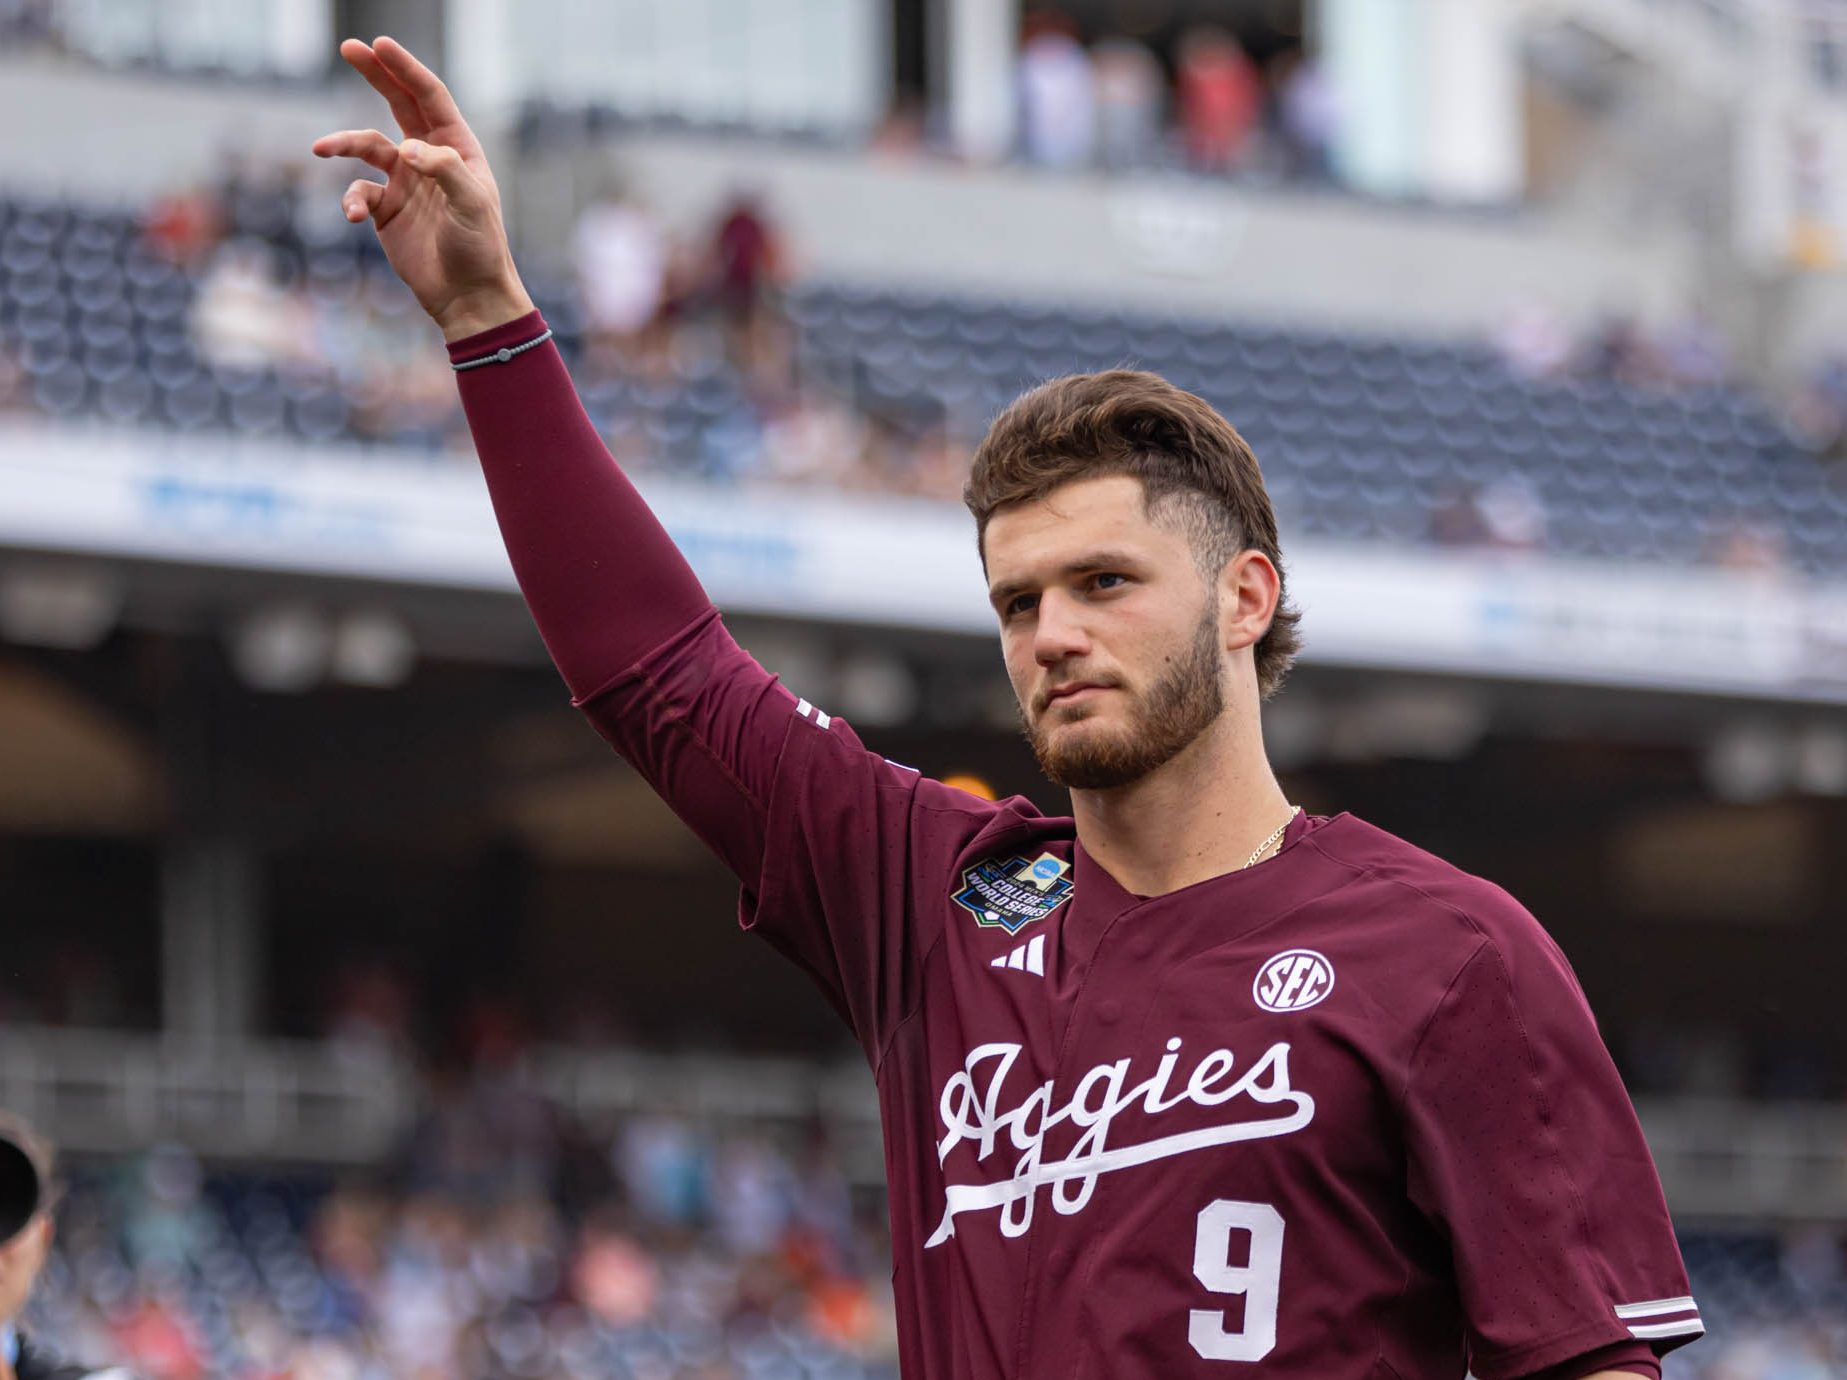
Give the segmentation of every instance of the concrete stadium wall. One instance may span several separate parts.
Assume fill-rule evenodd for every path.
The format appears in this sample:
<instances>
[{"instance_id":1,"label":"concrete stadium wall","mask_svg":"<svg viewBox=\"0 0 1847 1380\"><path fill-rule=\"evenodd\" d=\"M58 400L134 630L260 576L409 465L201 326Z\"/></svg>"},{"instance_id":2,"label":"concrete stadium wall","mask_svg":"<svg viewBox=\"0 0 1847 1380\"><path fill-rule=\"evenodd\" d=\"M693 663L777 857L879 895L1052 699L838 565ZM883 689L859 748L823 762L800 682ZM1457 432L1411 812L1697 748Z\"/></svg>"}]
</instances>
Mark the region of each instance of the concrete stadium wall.
<instances>
[{"instance_id":1,"label":"concrete stadium wall","mask_svg":"<svg viewBox=\"0 0 1847 1380\"><path fill-rule=\"evenodd\" d=\"M863 156L677 134L627 137L603 156L608 170L681 226L701 223L739 186L761 190L806 266L838 277L903 281L982 294L1150 305L1196 314L1307 321L1350 328L1451 336L1491 329L1516 303L1539 302L1578 322L1615 309L1653 320L1672 317L1692 301L1697 258L1691 242L1667 228L1623 243L1560 225L1537 213L1465 213L1362 201L1340 195L1228 188L1168 176L1113 179ZM592 167L583 180L600 181L604 170Z\"/></svg>"},{"instance_id":2,"label":"concrete stadium wall","mask_svg":"<svg viewBox=\"0 0 1847 1380\"><path fill-rule=\"evenodd\" d=\"M105 204L134 204L219 174L231 156L313 161L307 146L318 134L358 121L370 126L384 115L382 104L358 89L321 89L285 83L264 87L226 81L104 71L80 62L35 57L0 61L0 126L9 132L0 142L0 187L74 196Z\"/></svg>"}]
</instances>

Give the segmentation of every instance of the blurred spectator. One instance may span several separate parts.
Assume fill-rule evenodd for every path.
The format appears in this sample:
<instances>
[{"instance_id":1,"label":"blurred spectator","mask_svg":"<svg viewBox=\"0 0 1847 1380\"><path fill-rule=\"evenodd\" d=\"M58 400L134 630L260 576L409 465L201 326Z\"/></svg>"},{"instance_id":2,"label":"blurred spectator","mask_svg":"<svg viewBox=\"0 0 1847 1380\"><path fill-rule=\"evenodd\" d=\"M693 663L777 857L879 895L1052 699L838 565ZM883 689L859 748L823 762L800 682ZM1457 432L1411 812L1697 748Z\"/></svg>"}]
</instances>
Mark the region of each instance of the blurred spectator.
<instances>
[{"instance_id":1,"label":"blurred spectator","mask_svg":"<svg viewBox=\"0 0 1847 1380\"><path fill-rule=\"evenodd\" d=\"M1486 545L1491 537L1485 516L1480 509L1478 494L1471 488L1458 488L1444 497L1431 509L1428 533L1429 540L1439 546L1458 548L1472 548Z\"/></svg>"},{"instance_id":2,"label":"blurred spectator","mask_svg":"<svg viewBox=\"0 0 1847 1380\"><path fill-rule=\"evenodd\" d=\"M1494 337L1494 344L1507 368L1519 378L1530 381L1551 380L1567 371L1573 356L1572 337L1563 320L1555 313L1540 304L1531 302L1518 305L1508 314Z\"/></svg>"},{"instance_id":3,"label":"blurred spectator","mask_svg":"<svg viewBox=\"0 0 1847 1380\"><path fill-rule=\"evenodd\" d=\"M591 1220L580 1237L570 1271L571 1286L576 1296L595 1317L614 1327L632 1326L644 1321L657 1308L660 1275L654 1259L631 1237L620 1230L616 1216L606 1211Z\"/></svg>"},{"instance_id":4,"label":"blurred spectator","mask_svg":"<svg viewBox=\"0 0 1847 1380\"><path fill-rule=\"evenodd\" d=\"M740 191L722 212L710 251L711 278L715 300L722 314L734 324L749 324L772 302L781 284L782 250L756 194Z\"/></svg>"},{"instance_id":5,"label":"blurred spectator","mask_svg":"<svg viewBox=\"0 0 1847 1380\"><path fill-rule=\"evenodd\" d=\"M731 366L758 383L787 372L793 352L779 309L786 264L782 245L756 193L741 190L722 211L700 275L708 299L716 306L724 331L724 342ZM702 456L708 472L754 469L754 456ZM733 411L723 421L735 429L742 419ZM747 426L754 440L755 425Z\"/></svg>"},{"instance_id":6,"label":"blurred spectator","mask_svg":"<svg viewBox=\"0 0 1847 1380\"><path fill-rule=\"evenodd\" d=\"M297 274L304 266L306 245L299 226L304 189L305 171L299 164L249 160L232 151L225 158L227 173L216 194L222 213L226 238L254 240L270 246L282 271Z\"/></svg>"},{"instance_id":7,"label":"blurred spectator","mask_svg":"<svg viewBox=\"0 0 1847 1380\"><path fill-rule=\"evenodd\" d=\"M1598 325L1584 345L1580 355L1582 371L1590 377L1646 387L1660 377L1657 352L1638 322L1625 316L1613 315L1607 317Z\"/></svg>"},{"instance_id":8,"label":"blurred spectator","mask_svg":"<svg viewBox=\"0 0 1847 1380\"><path fill-rule=\"evenodd\" d=\"M209 1234L209 1207L202 1201L203 1173L198 1160L183 1146L169 1144L156 1147L137 1162L132 1162L116 1190L124 1204L123 1235L131 1260L159 1269L179 1265L195 1256Z\"/></svg>"},{"instance_id":9,"label":"blurred spectator","mask_svg":"<svg viewBox=\"0 0 1847 1380\"><path fill-rule=\"evenodd\" d=\"M29 377L21 365L15 351L4 342L0 342L0 415L26 410L31 404Z\"/></svg>"},{"instance_id":10,"label":"blurred spectator","mask_svg":"<svg viewBox=\"0 0 1847 1380\"><path fill-rule=\"evenodd\" d=\"M1822 360L1810 370L1797 387L1789 408L1791 425L1813 450L1836 461L1847 456L1847 355L1835 355Z\"/></svg>"},{"instance_id":11,"label":"blurred spectator","mask_svg":"<svg viewBox=\"0 0 1847 1380\"><path fill-rule=\"evenodd\" d=\"M204 1357L185 1319L168 1299L146 1294L112 1320L110 1331L116 1354L138 1375L151 1380L202 1380L206 1373Z\"/></svg>"},{"instance_id":12,"label":"blurred spectator","mask_svg":"<svg viewBox=\"0 0 1847 1380\"><path fill-rule=\"evenodd\" d=\"M1021 123L1021 146L1028 161L1038 166L1056 169L1084 168L1094 160L1097 143L1097 88L1091 58L1077 38L1058 16L1034 16L1018 55L1019 108Z\"/></svg>"},{"instance_id":13,"label":"blurred spectator","mask_svg":"<svg viewBox=\"0 0 1847 1380\"><path fill-rule=\"evenodd\" d=\"M1544 503L1526 480L1510 473L1478 489L1460 488L1431 510L1429 539L1441 546L1509 551L1531 551L1544 547L1547 523Z\"/></svg>"},{"instance_id":14,"label":"blurred spectator","mask_svg":"<svg viewBox=\"0 0 1847 1380\"><path fill-rule=\"evenodd\" d=\"M143 240L153 252L164 260L189 269L201 266L223 237L224 217L219 202L209 191L201 188L173 193L158 199L142 219Z\"/></svg>"},{"instance_id":15,"label":"blurred spectator","mask_svg":"<svg viewBox=\"0 0 1847 1380\"><path fill-rule=\"evenodd\" d=\"M1164 77L1157 59L1144 44L1129 38L1118 37L1101 40L1092 49L1095 94L1097 145L1101 165L1114 172L1148 167L1160 157L1164 117Z\"/></svg>"},{"instance_id":16,"label":"blurred spectator","mask_svg":"<svg viewBox=\"0 0 1847 1380\"><path fill-rule=\"evenodd\" d=\"M1272 74L1277 110L1277 122L1283 145L1283 175L1310 181L1331 181L1334 177L1333 153L1339 134L1339 110L1334 89L1320 65L1297 49L1286 52L1273 63Z\"/></svg>"},{"instance_id":17,"label":"blurred spectator","mask_svg":"<svg viewBox=\"0 0 1847 1380\"><path fill-rule=\"evenodd\" d=\"M689 1228L706 1221L709 1209L709 1158L706 1146L686 1121L664 1109L656 1114L633 1119L624 1129L612 1152L619 1177L627 1185L631 1204L644 1219L659 1226Z\"/></svg>"},{"instance_id":18,"label":"blurred spectator","mask_svg":"<svg viewBox=\"0 0 1847 1380\"><path fill-rule=\"evenodd\" d=\"M870 137L867 148L872 154L902 159L914 157L926 149L929 123L927 104L918 96L911 94L897 97Z\"/></svg>"},{"instance_id":19,"label":"blurred spectator","mask_svg":"<svg viewBox=\"0 0 1847 1380\"><path fill-rule=\"evenodd\" d=\"M1780 573L1787 569L1787 555L1780 533L1764 524L1741 519L1731 519L1720 524L1706 542L1705 559L1711 563L1727 569L1766 574Z\"/></svg>"},{"instance_id":20,"label":"blurred spectator","mask_svg":"<svg viewBox=\"0 0 1847 1380\"><path fill-rule=\"evenodd\" d=\"M401 970L380 957L350 960L336 976L324 1026L328 1041L346 1057L357 1060L408 1056L413 1047L412 994Z\"/></svg>"},{"instance_id":21,"label":"blurred spectator","mask_svg":"<svg viewBox=\"0 0 1847 1380\"><path fill-rule=\"evenodd\" d=\"M787 1162L766 1144L754 1138L739 1137L722 1148L713 1163L711 1177L712 1217L717 1236L731 1250L745 1256L771 1251L784 1236L791 1224L795 1185Z\"/></svg>"},{"instance_id":22,"label":"blurred spectator","mask_svg":"<svg viewBox=\"0 0 1847 1380\"><path fill-rule=\"evenodd\" d=\"M1182 144L1189 167L1201 173L1222 174L1239 166L1247 154L1250 139L1263 110L1263 93L1258 71L1234 36L1220 27L1206 25L1191 29L1181 40L1177 65L1176 100Z\"/></svg>"},{"instance_id":23,"label":"blurred spectator","mask_svg":"<svg viewBox=\"0 0 1847 1380\"><path fill-rule=\"evenodd\" d=\"M192 328L198 352L207 363L223 369L257 370L312 360L315 334L307 300L281 282L271 250L263 243L236 239L219 248L201 282L193 307Z\"/></svg>"},{"instance_id":24,"label":"blurred spectator","mask_svg":"<svg viewBox=\"0 0 1847 1380\"><path fill-rule=\"evenodd\" d=\"M580 215L573 242L577 282L589 328L622 349L636 344L659 317L666 288L668 253L665 235L648 209L631 198L612 198L592 204Z\"/></svg>"},{"instance_id":25,"label":"blurred spectator","mask_svg":"<svg viewBox=\"0 0 1847 1380\"><path fill-rule=\"evenodd\" d=\"M1666 389L1712 388L1724 385L1731 377L1730 351L1722 334L1706 315L1695 310L1654 334L1633 318L1616 315L1603 318L1584 337L1577 337L1556 314L1536 302L1514 306L1495 333L1492 342L1509 372L1529 383L1575 376L1614 382L1633 388Z\"/></svg>"},{"instance_id":26,"label":"blurred spectator","mask_svg":"<svg viewBox=\"0 0 1847 1380\"><path fill-rule=\"evenodd\" d=\"M1535 551L1544 547L1547 533L1547 514L1543 501L1526 477L1513 473L1498 477L1484 488L1479 499L1479 508L1485 520L1490 545L1504 551Z\"/></svg>"},{"instance_id":27,"label":"blurred spectator","mask_svg":"<svg viewBox=\"0 0 1847 1380\"><path fill-rule=\"evenodd\" d=\"M1713 387L1724 383L1730 375L1730 356L1724 337L1712 320L1698 310L1676 320L1663 332L1659 344L1659 359L1663 380L1672 387Z\"/></svg>"},{"instance_id":28,"label":"blurred spectator","mask_svg":"<svg viewBox=\"0 0 1847 1380\"><path fill-rule=\"evenodd\" d=\"M764 479L786 483L810 483L843 488L866 443L864 421L850 409L819 397L798 394L769 418L764 432L760 473Z\"/></svg>"}]
</instances>

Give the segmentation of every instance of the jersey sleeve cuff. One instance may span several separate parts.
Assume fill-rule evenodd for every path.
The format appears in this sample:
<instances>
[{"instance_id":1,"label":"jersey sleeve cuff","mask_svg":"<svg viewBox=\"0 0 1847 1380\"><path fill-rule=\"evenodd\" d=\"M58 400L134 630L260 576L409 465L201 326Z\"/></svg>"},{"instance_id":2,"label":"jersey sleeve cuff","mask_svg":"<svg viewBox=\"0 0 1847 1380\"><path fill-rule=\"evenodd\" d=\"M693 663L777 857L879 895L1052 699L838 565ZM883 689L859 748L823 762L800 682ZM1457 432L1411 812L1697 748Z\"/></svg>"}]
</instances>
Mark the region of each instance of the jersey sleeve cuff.
<instances>
[{"instance_id":1,"label":"jersey sleeve cuff","mask_svg":"<svg viewBox=\"0 0 1847 1380\"><path fill-rule=\"evenodd\" d=\"M501 348L522 344L545 332L546 324L541 313L536 309L519 318L446 344L451 364L462 363Z\"/></svg>"}]
</instances>

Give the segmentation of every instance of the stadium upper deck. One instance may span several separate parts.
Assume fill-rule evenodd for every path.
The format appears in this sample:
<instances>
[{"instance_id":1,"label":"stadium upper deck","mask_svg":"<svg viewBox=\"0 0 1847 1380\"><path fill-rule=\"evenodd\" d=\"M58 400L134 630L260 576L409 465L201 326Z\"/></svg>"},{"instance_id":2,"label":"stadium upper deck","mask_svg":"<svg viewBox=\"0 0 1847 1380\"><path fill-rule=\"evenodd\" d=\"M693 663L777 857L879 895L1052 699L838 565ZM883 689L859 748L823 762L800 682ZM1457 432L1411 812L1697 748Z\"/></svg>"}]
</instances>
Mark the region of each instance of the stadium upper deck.
<instances>
[{"instance_id":1,"label":"stadium upper deck","mask_svg":"<svg viewBox=\"0 0 1847 1380\"><path fill-rule=\"evenodd\" d=\"M767 387L721 350L669 350L664 370L639 374L590 362L581 379L592 416L607 433L636 439L660 469L717 481L812 476L952 497L957 485L954 457L1019 390L1054 374L1129 364L1152 369L1205 396L1234 418L1258 450L1284 520L1296 533L1339 540L1541 547L1565 555L1679 563L1725 559L1742 534L1762 533L1803 572L1834 577L1847 567L1847 482L1795 437L1763 400L1736 386L1648 387L1604 376L1524 380L1482 345L1360 337L1156 315L840 287L814 281L787 298L802 383L854 408L901 440L894 457L868 469L844 455L779 468L764 437L797 403L800 387ZM275 317L243 328L301 335L295 358L212 359L202 347L197 275L152 250L131 216L17 197L0 205L0 361L12 360L14 397L51 417L302 441L369 440L438 447L460 436L459 410L451 397L378 397L379 382L341 367L357 332L389 330L400 291L377 280L356 248L297 253L245 310ZM573 355L584 345L584 314L571 290L552 292L547 311ZM357 298L372 298L370 323L342 326L330 315ZM411 348L398 377L415 365L414 326L395 335ZM1496 505L1514 512L1511 532L1496 532Z\"/></svg>"}]
</instances>

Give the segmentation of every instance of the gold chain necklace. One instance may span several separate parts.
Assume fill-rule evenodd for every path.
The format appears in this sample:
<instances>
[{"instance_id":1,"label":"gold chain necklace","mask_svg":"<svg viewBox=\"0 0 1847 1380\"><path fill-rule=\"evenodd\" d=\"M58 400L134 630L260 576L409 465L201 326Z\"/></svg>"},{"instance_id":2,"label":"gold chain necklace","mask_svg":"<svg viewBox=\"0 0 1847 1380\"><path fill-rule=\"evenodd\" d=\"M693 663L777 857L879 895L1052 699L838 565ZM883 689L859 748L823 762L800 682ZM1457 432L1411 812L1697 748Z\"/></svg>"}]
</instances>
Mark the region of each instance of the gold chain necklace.
<instances>
[{"instance_id":1,"label":"gold chain necklace","mask_svg":"<svg viewBox=\"0 0 1847 1380\"><path fill-rule=\"evenodd\" d=\"M1273 846L1277 844L1296 816L1301 813L1302 807L1293 805L1287 819L1260 844L1243 866L1248 868L1256 864L1263 855Z\"/></svg>"}]
</instances>

